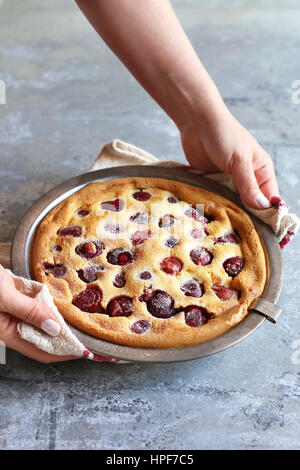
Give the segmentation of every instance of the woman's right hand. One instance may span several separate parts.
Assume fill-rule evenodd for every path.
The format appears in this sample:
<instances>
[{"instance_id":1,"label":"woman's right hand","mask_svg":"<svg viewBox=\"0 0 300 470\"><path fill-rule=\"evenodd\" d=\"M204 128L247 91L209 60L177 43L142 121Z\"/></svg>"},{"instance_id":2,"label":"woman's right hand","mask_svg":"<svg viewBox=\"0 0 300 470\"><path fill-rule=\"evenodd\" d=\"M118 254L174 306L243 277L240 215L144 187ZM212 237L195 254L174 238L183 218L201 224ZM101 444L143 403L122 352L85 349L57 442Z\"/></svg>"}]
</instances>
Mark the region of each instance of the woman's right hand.
<instances>
[{"instance_id":1,"label":"woman's right hand","mask_svg":"<svg viewBox=\"0 0 300 470\"><path fill-rule=\"evenodd\" d=\"M6 346L42 363L58 362L78 358L73 356L58 356L49 354L39 349L28 341L21 339L17 330L17 326L20 321L30 324L44 331L51 336L56 336L60 333L61 327L53 311L46 305L34 299L24 295L16 289L13 277L0 264L0 339Z\"/></svg>"}]
</instances>

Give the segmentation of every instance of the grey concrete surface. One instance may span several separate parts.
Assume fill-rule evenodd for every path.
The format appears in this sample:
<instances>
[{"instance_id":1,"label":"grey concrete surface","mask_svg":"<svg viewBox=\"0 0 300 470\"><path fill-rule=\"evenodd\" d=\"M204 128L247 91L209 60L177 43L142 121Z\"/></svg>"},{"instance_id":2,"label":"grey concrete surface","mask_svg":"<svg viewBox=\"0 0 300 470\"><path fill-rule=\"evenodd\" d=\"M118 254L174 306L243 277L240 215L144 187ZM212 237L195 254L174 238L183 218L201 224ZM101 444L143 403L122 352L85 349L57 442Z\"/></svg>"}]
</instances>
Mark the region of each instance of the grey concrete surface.
<instances>
[{"instance_id":1,"label":"grey concrete surface","mask_svg":"<svg viewBox=\"0 0 300 470\"><path fill-rule=\"evenodd\" d=\"M300 424L299 402L300 390L300 366L297 362L297 342L300 338L299 297L299 262L300 240L299 236L284 252L285 280L279 304L284 308L284 314L276 326L266 323L248 339L231 349L217 355L188 363L165 365L109 365L80 361L46 366L32 361L12 351L7 351L7 365L0 365L0 448L43 449L194 449L299 448ZM71 0L38 1L2 0L0 4L0 77L7 85L7 105L0 105L0 241L9 241L19 220L35 199L56 184L87 169L104 143L117 137L138 145L162 158L184 159L175 127L99 39ZM300 105L291 103L292 81L299 79L300 14L298 1L220 1L175 0L175 8L200 57L215 80L231 110L273 156L282 194L298 213L300 202L299 175L300 159Z\"/></svg>"}]
</instances>

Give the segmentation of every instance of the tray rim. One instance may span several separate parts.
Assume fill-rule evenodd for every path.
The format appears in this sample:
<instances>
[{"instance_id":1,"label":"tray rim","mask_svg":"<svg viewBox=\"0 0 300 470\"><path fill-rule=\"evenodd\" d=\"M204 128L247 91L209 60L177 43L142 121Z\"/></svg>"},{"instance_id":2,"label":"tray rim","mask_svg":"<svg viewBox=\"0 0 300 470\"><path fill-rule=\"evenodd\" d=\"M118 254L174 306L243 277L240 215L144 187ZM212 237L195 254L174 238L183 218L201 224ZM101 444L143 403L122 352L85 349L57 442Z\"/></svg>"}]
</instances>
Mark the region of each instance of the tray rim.
<instances>
[{"instance_id":1,"label":"tray rim","mask_svg":"<svg viewBox=\"0 0 300 470\"><path fill-rule=\"evenodd\" d=\"M89 183L129 177L147 177L174 180L202 188L220 195L232 201L249 215L256 229L262 238L269 260L270 275L262 298L275 304L279 297L283 281L283 268L281 251L277 239L269 227L246 210L242 204L239 196L221 185L203 176L191 172L183 168L132 165L114 167L81 174L56 186L36 201L26 213L20 222L15 232L11 246L11 262L12 270L16 275L33 279L30 270L30 247L37 227L46 214L62 201ZM134 362L178 362L196 359L220 352L238 343L254 332L266 319L263 315L251 309L246 318L240 323L224 334L210 341L198 345L181 348L157 349L135 348L108 342L91 336L70 325L72 331L91 351L125 361Z\"/></svg>"}]
</instances>

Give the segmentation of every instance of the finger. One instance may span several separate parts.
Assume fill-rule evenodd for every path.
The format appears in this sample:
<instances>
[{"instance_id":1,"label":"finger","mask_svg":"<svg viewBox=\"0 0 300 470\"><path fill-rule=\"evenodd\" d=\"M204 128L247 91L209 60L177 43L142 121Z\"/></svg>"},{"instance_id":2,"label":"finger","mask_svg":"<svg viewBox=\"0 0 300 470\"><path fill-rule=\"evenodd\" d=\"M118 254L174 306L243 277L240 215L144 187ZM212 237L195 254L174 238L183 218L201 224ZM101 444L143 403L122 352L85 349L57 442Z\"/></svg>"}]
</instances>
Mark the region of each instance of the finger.
<instances>
[{"instance_id":1,"label":"finger","mask_svg":"<svg viewBox=\"0 0 300 470\"><path fill-rule=\"evenodd\" d=\"M238 156L239 157L234 158L231 167L231 172L237 185L241 198L245 204L253 208L258 209L264 209L270 207L270 203L266 196L262 193L260 189L255 175L253 166L253 162L251 158L242 157Z\"/></svg>"},{"instance_id":2,"label":"finger","mask_svg":"<svg viewBox=\"0 0 300 470\"><path fill-rule=\"evenodd\" d=\"M46 305L34 299L24 295L16 289L9 295L9 301L7 301L4 310L27 323L41 329L51 336L56 336L60 333L61 327L53 311Z\"/></svg>"},{"instance_id":3,"label":"finger","mask_svg":"<svg viewBox=\"0 0 300 470\"><path fill-rule=\"evenodd\" d=\"M4 342L7 347L12 349L30 358L38 361L44 363L58 362L67 361L75 359L80 359L80 357L68 355L64 356L59 356L47 353L39 349L31 343L22 339L19 335L17 328L18 320L9 314L4 313L0 313L0 330L1 332L0 337Z\"/></svg>"},{"instance_id":4,"label":"finger","mask_svg":"<svg viewBox=\"0 0 300 470\"><path fill-rule=\"evenodd\" d=\"M274 196L279 196L279 191L274 169L273 161L269 154L263 152L257 159L255 163L255 175L260 189L265 196L270 200Z\"/></svg>"}]
</instances>

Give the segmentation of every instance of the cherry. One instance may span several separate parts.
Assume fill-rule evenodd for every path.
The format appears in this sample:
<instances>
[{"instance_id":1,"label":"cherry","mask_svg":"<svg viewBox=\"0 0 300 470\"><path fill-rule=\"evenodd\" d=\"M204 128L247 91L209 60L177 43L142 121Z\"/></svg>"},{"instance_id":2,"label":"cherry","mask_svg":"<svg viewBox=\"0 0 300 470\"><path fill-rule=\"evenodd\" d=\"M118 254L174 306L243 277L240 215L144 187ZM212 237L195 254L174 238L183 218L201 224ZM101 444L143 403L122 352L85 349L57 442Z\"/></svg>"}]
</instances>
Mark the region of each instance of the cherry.
<instances>
[{"instance_id":1,"label":"cherry","mask_svg":"<svg viewBox=\"0 0 300 470\"><path fill-rule=\"evenodd\" d=\"M99 265L91 265L77 271L79 278L84 282L89 283L94 282L97 280L98 276L98 272L103 270L103 267Z\"/></svg>"},{"instance_id":2,"label":"cherry","mask_svg":"<svg viewBox=\"0 0 300 470\"><path fill-rule=\"evenodd\" d=\"M184 292L186 296L190 296L195 298L199 298L203 296L204 290L203 286L198 279L190 279L181 284L180 289Z\"/></svg>"},{"instance_id":3,"label":"cherry","mask_svg":"<svg viewBox=\"0 0 300 470\"><path fill-rule=\"evenodd\" d=\"M110 264L117 265L125 265L133 262L136 258L136 254L132 250L123 248L118 248L110 251L107 255L107 260Z\"/></svg>"},{"instance_id":4,"label":"cherry","mask_svg":"<svg viewBox=\"0 0 300 470\"><path fill-rule=\"evenodd\" d=\"M177 310L173 308L174 304L174 300L165 292L161 290L156 290L148 294L141 295L139 299L141 301L145 301L147 306L147 310L154 316L158 318L168 318L177 313Z\"/></svg>"},{"instance_id":5,"label":"cherry","mask_svg":"<svg viewBox=\"0 0 300 470\"><path fill-rule=\"evenodd\" d=\"M213 256L207 249L203 248L196 248L192 250L191 249L190 256L193 262L197 265L205 266L210 264L213 258Z\"/></svg>"},{"instance_id":6,"label":"cherry","mask_svg":"<svg viewBox=\"0 0 300 470\"><path fill-rule=\"evenodd\" d=\"M204 228L198 228L196 229L196 228L191 230L191 237L194 239L201 239L205 238L205 234L206 235L204 230L202 229Z\"/></svg>"},{"instance_id":7,"label":"cherry","mask_svg":"<svg viewBox=\"0 0 300 470\"><path fill-rule=\"evenodd\" d=\"M52 250L54 252L61 252L62 251L62 247L59 245L55 245Z\"/></svg>"},{"instance_id":8,"label":"cherry","mask_svg":"<svg viewBox=\"0 0 300 470\"><path fill-rule=\"evenodd\" d=\"M138 334L142 334L146 332L150 329L150 323L146 320L142 319L144 320L139 320L132 324L130 328L133 333Z\"/></svg>"},{"instance_id":9,"label":"cherry","mask_svg":"<svg viewBox=\"0 0 300 470\"><path fill-rule=\"evenodd\" d=\"M198 327L203 325L207 323L212 317L212 315L208 313L206 309L205 308L200 306L190 305L190 306L184 308L185 317L185 321L188 326L193 327Z\"/></svg>"},{"instance_id":10,"label":"cherry","mask_svg":"<svg viewBox=\"0 0 300 470\"><path fill-rule=\"evenodd\" d=\"M116 275L114 279L113 284L115 287L120 288L124 287L124 286L126 282L125 278L125 274L124 272L120 272L120 273Z\"/></svg>"},{"instance_id":11,"label":"cherry","mask_svg":"<svg viewBox=\"0 0 300 470\"><path fill-rule=\"evenodd\" d=\"M81 209L80 209L77 214L78 214L79 217L84 217L88 215L89 213L89 211Z\"/></svg>"},{"instance_id":12,"label":"cherry","mask_svg":"<svg viewBox=\"0 0 300 470\"><path fill-rule=\"evenodd\" d=\"M95 285L89 285L85 290L80 293L74 298L72 303L78 308L84 312L95 313L104 313L104 309L101 305L102 293L101 289Z\"/></svg>"},{"instance_id":13,"label":"cherry","mask_svg":"<svg viewBox=\"0 0 300 470\"><path fill-rule=\"evenodd\" d=\"M214 244L223 244L225 243L238 244L242 241L240 239L236 234L232 233L228 233L230 234L226 234L215 239Z\"/></svg>"},{"instance_id":14,"label":"cherry","mask_svg":"<svg viewBox=\"0 0 300 470\"><path fill-rule=\"evenodd\" d=\"M130 216L129 220L139 225L144 225L148 224L148 215L146 212L142 213L140 212L135 214L131 216Z\"/></svg>"},{"instance_id":15,"label":"cherry","mask_svg":"<svg viewBox=\"0 0 300 470\"><path fill-rule=\"evenodd\" d=\"M119 296L110 300L110 301L107 306L106 311L106 312L110 317L123 316L127 317L131 315L132 311L132 298L127 296Z\"/></svg>"},{"instance_id":16,"label":"cherry","mask_svg":"<svg viewBox=\"0 0 300 470\"><path fill-rule=\"evenodd\" d=\"M120 233L123 229L123 228L120 224L108 223L105 226L105 230L110 233L116 234Z\"/></svg>"},{"instance_id":17,"label":"cherry","mask_svg":"<svg viewBox=\"0 0 300 470\"><path fill-rule=\"evenodd\" d=\"M62 228L56 233L60 236L69 236L78 237L82 236L82 231L81 227L77 226L70 226Z\"/></svg>"},{"instance_id":18,"label":"cherry","mask_svg":"<svg viewBox=\"0 0 300 470\"><path fill-rule=\"evenodd\" d=\"M92 259L100 255L103 251L105 247L102 241L96 240L98 241L90 242L86 242L82 243L75 248L75 253L86 259Z\"/></svg>"},{"instance_id":19,"label":"cherry","mask_svg":"<svg viewBox=\"0 0 300 470\"><path fill-rule=\"evenodd\" d=\"M158 224L160 228L164 228L169 227L173 225L175 221L175 219L173 215L165 214L167 215L165 215L159 219L159 223Z\"/></svg>"},{"instance_id":20,"label":"cherry","mask_svg":"<svg viewBox=\"0 0 300 470\"><path fill-rule=\"evenodd\" d=\"M141 244L149 238L151 237L151 231L145 230L143 231L137 231L132 234L130 238L131 241L134 246Z\"/></svg>"},{"instance_id":21,"label":"cherry","mask_svg":"<svg viewBox=\"0 0 300 470\"><path fill-rule=\"evenodd\" d=\"M124 207L124 201L118 198L117 199L109 201L102 202L100 205L100 207L104 210L108 210L113 212L117 212L121 211Z\"/></svg>"},{"instance_id":22,"label":"cherry","mask_svg":"<svg viewBox=\"0 0 300 470\"><path fill-rule=\"evenodd\" d=\"M191 218L197 221L201 221L203 217L201 215L195 208L188 208L190 209L186 209L184 213L187 217Z\"/></svg>"},{"instance_id":23,"label":"cherry","mask_svg":"<svg viewBox=\"0 0 300 470\"><path fill-rule=\"evenodd\" d=\"M173 204L178 202L178 201L175 197L171 196L170 195L167 199L169 203Z\"/></svg>"},{"instance_id":24,"label":"cherry","mask_svg":"<svg viewBox=\"0 0 300 470\"><path fill-rule=\"evenodd\" d=\"M151 272L147 271L142 271L144 272L141 272L139 276L140 278L140 279L144 280L148 280L152 278L152 276Z\"/></svg>"},{"instance_id":25,"label":"cherry","mask_svg":"<svg viewBox=\"0 0 300 470\"><path fill-rule=\"evenodd\" d=\"M142 191L138 191L133 194L134 199L135 199L141 202L144 202L150 199L151 195L151 194L145 191L141 190Z\"/></svg>"},{"instance_id":26,"label":"cherry","mask_svg":"<svg viewBox=\"0 0 300 470\"><path fill-rule=\"evenodd\" d=\"M238 256L235 256L224 261L223 266L224 269L229 276L234 277L239 274L239 273L242 269L244 266L244 262L242 258Z\"/></svg>"},{"instance_id":27,"label":"cherry","mask_svg":"<svg viewBox=\"0 0 300 470\"><path fill-rule=\"evenodd\" d=\"M165 242L165 246L169 248L172 248L177 245L178 241L178 240L172 237L168 238Z\"/></svg>"},{"instance_id":28,"label":"cherry","mask_svg":"<svg viewBox=\"0 0 300 470\"><path fill-rule=\"evenodd\" d=\"M43 266L46 271L51 274L55 277L58 278L63 278L67 271L67 269L64 265L60 264L56 264L44 263L44 265Z\"/></svg>"},{"instance_id":29,"label":"cherry","mask_svg":"<svg viewBox=\"0 0 300 470\"><path fill-rule=\"evenodd\" d=\"M219 298L223 301L227 301L232 299L234 292L233 290L229 288L222 285L214 285L213 288L214 291L218 297Z\"/></svg>"},{"instance_id":30,"label":"cherry","mask_svg":"<svg viewBox=\"0 0 300 470\"><path fill-rule=\"evenodd\" d=\"M168 258L164 258L160 264L160 269L166 273L170 275L177 275L182 269L183 265L181 261L178 258L174 257L166 257Z\"/></svg>"}]
</instances>

